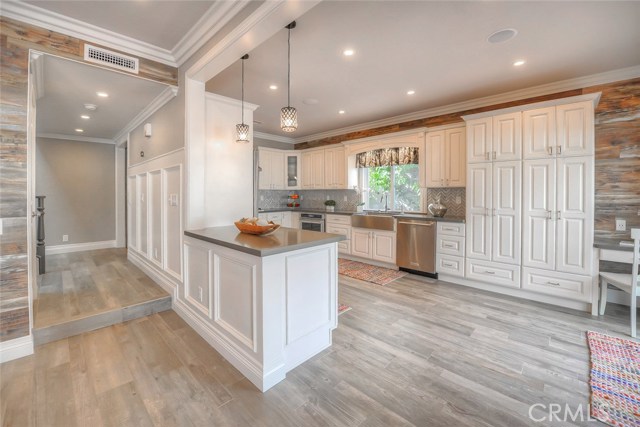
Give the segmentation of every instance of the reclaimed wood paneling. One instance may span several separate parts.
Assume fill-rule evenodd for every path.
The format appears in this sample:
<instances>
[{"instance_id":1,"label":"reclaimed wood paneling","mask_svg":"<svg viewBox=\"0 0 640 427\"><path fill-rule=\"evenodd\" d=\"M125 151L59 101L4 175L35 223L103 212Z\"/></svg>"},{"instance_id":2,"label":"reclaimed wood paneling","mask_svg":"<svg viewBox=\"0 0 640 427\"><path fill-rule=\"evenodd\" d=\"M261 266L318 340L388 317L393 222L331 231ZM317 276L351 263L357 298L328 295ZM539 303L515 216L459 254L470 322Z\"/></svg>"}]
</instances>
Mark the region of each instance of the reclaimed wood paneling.
<instances>
[{"instance_id":1,"label":"reclaimed wood paneling","mask_svg":"<svg viewBox=\"0 0 640 427\"><path fill-rule=\"evenodd\" d=\"M300 143L295 145L295 149L304 149L334 144L350 140L380 135L423 127L431 127L464 121L460 116L550 100L597 92L603 92L595 113L595 137L596 141L595 156L596 175L595 194L595 233L597 237L629 238L630 228L640 227L640 78L627 81L623 81L505 103L435 117L431 117ZM625 219L627 223L627 232L615 232L615 218Z\"/></svg>"},{"instance_id":2,"label":"reclaimed wood paneling","mask_svg":"<svg viewBox=\"0 0 640 427\"><path fill-rule=\"evenodd\" d=\"M83 62L85 41L52 31L37 27L4 17L0 17L0 32L25 49L34 49ZM177 68L139 57L139 72L137 76L163 83L174 85L178 85L178 72ZM96 46L119 52L115 49L94 43L89 43ZM133 56L124 52L120 52L126 55Z\"/></svg>"},{"instance_id":3,"label":"reclaimed wood paneling","mask_svg":"<svg viewBox=\"0 0 640 427\"><path fill-rule=\"evenodd\" d=\"M27 259L27 236L26 229L28 217L27 206L27 133L28 77L29 48L83 62L85 41L0 16L0 216L3 220L4 230L0 250L0 341L21 337L29 334L29 321ZM178 68L139 58L139 77L173 85L178 85Z\"/></svg>"}]
</instances>

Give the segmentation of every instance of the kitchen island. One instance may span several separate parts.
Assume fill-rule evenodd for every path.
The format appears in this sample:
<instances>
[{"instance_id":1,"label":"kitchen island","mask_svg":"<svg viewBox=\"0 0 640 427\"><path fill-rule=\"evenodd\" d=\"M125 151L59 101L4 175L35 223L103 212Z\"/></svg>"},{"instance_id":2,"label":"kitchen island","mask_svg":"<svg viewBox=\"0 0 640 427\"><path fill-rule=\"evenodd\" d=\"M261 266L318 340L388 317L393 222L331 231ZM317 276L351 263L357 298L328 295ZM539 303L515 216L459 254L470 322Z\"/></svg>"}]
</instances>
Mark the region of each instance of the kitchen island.
<instances>
[{"instance_id":1,"label":"kitchen island","mask_svg":"<svg viewBox=\"0 0 640 427\"><path fill-rule=\"evenodd\" d=\"M262 391L267 390L285 378L286 373L331 345L331 335L337 324L337 244L344 236L282 227L267 236L257 236L241 233L233 226L186 231L184 241L184 282L177 290L174 308L199 334Z\"/></svg>"}]
</instances>

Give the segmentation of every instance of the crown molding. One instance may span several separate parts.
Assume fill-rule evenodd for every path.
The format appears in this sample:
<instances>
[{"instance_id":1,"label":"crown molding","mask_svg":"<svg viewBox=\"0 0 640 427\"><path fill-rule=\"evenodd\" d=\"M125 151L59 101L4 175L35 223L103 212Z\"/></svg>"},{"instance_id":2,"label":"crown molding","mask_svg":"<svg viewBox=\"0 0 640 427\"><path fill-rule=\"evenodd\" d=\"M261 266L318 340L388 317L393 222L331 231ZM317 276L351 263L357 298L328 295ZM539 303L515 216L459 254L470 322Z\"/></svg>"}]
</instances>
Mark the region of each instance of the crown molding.
<instances>
[{"instance_id":1,"label":"crown molding","mask_svg":"<svg viewBox=\"0 0 640 427\"><path fill-rule=\"evenodd\" d=\"M191 29L174 47L171 52L177 66L181 66L209 40L250 2L246 0L240 1L229 1L215 2L205 13Z\"/></svg>"},{"instance_id":2,"label":"crown molding","mask_svg":"<svg viewBox=\"0 0 640 427\"><path fill-rule=\"evenodd\" d=\"M119 145L126 139L128 139L128 134L139 126L153 114L177 95L178 87L174 86L168 86L165 90L158 95L150 104L137 114L122 130L118 132L114 138L115 143Z\"/></svg>"},{"instance_id":3,"label":"crown molding","mask_svg":"<svg viewBox=\"0 0 640 427\"><path fill-rule=\"evenodd\" d=\"M301 137L295 138L295 143L307 142L346 134L421 119L443 115L524 99L555 93L627 80L640 77L640 65L620 69L551 83L466 101L392 117L328 131Z\"/></svg>"},{"instance_id":4,"label":"crown molding","mask_svg":"<svg viewBox=\"0 0 640 427\"><path fill-rule=\"evenodd\" d=\"M87 142L109 144L114 145L115 141L111 139L103 138L88 137L84 137L79 135L70 135L51 133L38 133L36 138L44 138L60 140L74 141Z\"/></svg>"},{"instance_id":5,"label":"crown molding","mask_svg":"<svg viewBox=\"0 0 640 427\"><path fill-rule=\"evenodd\" d=\"M296 142L294 138L276 135L271 134L257 131L254 131L253 136L254 134L254 138L258 138L260 139L278 142L286 143L291 144L295 144Z\"/></svg>"},{"instance_id":6,"label":"crown molding","mask_svg":"<svg viewBox=\"0 0 640 427\"><path fill-rule=\"evenodd\" d=\"M205 98L214 101L237 107L242 107L242 101L233 98L227 97L221 95L205 92ZM244 101L244 108L249 110L254 111L259 107L259 105L250 103Z\"/></svg>"},{"instance_id":7,"label":"crown molding","mask_svg":"<svg viewBox=\"0 0 640 427\"><path fill-rule=\"evenodd\" d=\"M6 17L71 36L107 47L119 50L171 66L176 67L177 65L173 56L170 51L139 40L72 18L26 3L14 0L3 0L1 13Z\"/></svg>"}]
</instances>

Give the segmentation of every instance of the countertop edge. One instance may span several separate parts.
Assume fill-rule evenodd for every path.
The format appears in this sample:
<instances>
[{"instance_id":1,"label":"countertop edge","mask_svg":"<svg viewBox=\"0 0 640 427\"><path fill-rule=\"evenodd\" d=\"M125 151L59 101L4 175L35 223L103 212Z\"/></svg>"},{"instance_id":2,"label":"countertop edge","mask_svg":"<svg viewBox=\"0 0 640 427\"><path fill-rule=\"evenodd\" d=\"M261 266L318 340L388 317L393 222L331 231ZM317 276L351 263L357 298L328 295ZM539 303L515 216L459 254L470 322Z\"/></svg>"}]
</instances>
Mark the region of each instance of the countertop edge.
<instances>
[{"instance_id":1,"label":"countertop edge","mask_svg":"<svg viewBox=\"0 0 640 427\"><path fill-rule=\"evenodd\" d=\"M346 239L346 237L342 235L332 235L336 237L326 237L320 240L309 242L294 244L272 249L256 249L236 244L197 233L201 230L185 230L184 235L198 240L235 250L241 252L260 257L265 257L312 247L339 242ZM327 235L331 233L323 233Z\"/></svg>"},{"instance_id":2,"label":"countertop edge","mask_svg":"<svg viewBox=\"0 0 640 427\"><path fill-rule=\"evenodd\" d=\"M608 250L612 250L629 252L633 252L633 246L622 246L618 243L622 240L596 239L594 242L593 247L595 248Z\"/></svg>"}]
</instances>

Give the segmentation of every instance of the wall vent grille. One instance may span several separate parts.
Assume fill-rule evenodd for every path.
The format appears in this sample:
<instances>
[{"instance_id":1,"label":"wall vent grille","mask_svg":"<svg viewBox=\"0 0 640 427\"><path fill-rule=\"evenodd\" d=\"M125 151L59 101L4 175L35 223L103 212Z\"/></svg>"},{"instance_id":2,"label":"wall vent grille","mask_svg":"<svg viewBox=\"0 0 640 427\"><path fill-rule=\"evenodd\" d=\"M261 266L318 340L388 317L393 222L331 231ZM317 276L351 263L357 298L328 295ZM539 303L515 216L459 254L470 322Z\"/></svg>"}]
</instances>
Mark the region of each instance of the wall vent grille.
<instances>
[{"instance_id":1,"label":"wall vent grille","mask_svg":"<svg viewBox=\"0 0 640 427\"><path fill-rule=\"evenodd\" d=\"M118 69L137 74L139 70L139 63L138 58L131 57L87 44L85 44L84 57L86 61Z\"/></svg>"}]
</instances>

